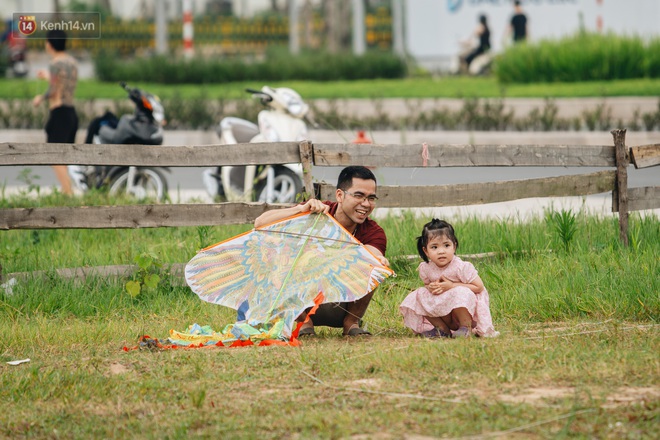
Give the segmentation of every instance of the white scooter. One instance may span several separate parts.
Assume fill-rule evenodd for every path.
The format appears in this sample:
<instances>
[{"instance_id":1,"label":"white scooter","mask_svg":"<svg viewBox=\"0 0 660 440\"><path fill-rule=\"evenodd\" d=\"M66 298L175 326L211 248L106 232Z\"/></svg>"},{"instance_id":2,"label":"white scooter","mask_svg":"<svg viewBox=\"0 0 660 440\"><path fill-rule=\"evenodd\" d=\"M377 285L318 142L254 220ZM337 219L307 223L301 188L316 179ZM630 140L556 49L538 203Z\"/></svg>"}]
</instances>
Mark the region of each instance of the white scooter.
<instances>
[{"instance_id":1,"label":"white scooter","mask_svg":"<svg viewBox=\"0 0 660 440\"><path fill-rule=\"evenodd\" d=\"M222 144L304 141L309 137L305 121L309 108L297 92L288 88L272 88L264 85L261 90L245 89L267 107L258 114L258 125L246 120L234 117L223 118L216 129ZM269 203L294 203L303 189L302 164L291 164L264 165L256 166L225 166L204 170L203 180L208 193L212 197L234 202L239 201L257 201Z\"/></svg>"},{"instance_id":2,"label":"white scooter","mask_svg":"<svg viewBox=\"0 0 660 440\"><path fill-rule=\"evenodd\" d=\"M475 57L471 64L467 67L464 60L466 56L470 54L476 47L475 41L464 40L459 42L459 49L457 54L450 59L449 73L453 75L468 74L472 76L479 76L487 73L491 67L493 59L493 54L492 49Z\"/></svg>"}]
</instances>

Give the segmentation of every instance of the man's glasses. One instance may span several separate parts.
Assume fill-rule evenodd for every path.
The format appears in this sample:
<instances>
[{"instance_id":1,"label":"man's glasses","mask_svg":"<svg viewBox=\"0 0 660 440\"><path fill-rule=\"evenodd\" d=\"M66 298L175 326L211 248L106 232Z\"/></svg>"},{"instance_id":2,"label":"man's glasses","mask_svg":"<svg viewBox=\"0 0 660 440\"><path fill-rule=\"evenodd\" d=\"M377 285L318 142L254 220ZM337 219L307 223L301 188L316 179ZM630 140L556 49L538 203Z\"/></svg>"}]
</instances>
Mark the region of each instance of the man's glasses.
<instances>
[{"instance_id":1,"label":"man's glasses","mask_svg":"<svg viewBox=\"0 0 660 440\"><path fill-rule=\"evenodd\" d=\"M371 204L376 204L379 198L375 195L370 195L368 196L364 194L359 192L357 193L353 193L343 190L342 190L344 193L349 195L357 200L361 203L362 203L366 200Z\"/></svg>"}]
</instances>

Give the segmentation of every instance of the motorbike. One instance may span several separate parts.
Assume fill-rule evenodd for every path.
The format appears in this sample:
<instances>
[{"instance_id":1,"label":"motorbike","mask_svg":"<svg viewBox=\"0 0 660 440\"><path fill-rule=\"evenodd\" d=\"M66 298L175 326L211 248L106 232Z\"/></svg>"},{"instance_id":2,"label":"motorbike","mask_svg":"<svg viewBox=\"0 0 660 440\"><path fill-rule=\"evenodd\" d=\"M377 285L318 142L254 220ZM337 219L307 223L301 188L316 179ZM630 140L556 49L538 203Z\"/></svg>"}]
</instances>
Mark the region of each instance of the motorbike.
<instances>
[{"instance_id":1,"label":"motorbike","mask_svg":"<svg viewBox=\"0 0 660 440\"><path fill-rule=\"evenodd\" d=\"M135 106L135 113L123 115L119 118L109 111L102 116L94 119L89 125L85 142L89 144L123 144L162 145L163 139L164 109L158 98L137 88L132 88L123 82L119 85L124 89ZM68 165L69 175L77 188L83 192L93 189L107 188L110 195L127 194L140 200L148 198L163 202L168 196L168 187L164 172L170 170L165 167L105 166L88 166Z\"/></svg>"},{"instance_id":2,"label":"motorbike","mask_svg":"<svg viewBox=\"0 0 660 440\"><path fill-rule=\"evenodd\" d=\"M221 120L216 129L221 143L226 145L242 143L301 141L307 139L308 134L306 121L315 124L308 115L309 107L298 93L289 88L273 88L264 85L261 90L245 89L252 97L258 99L266 108L258 113L258 124L236 117L226 117ZM256 201L270 203L291 203L296 201L303 188L303 178L302 165L298 163L254 166L224 166L203 170L203 180L208 194L215 199L231 201Z\"/></svg>"},{"instance_id":3,"label":"motorbike","mask_svg":"<svg viewBox=\"0 0 660 440\"><path fill-rule=\"evenodd\" d=\"M27 48L26 39L18 36L18 30L14 28L13 21L9 20L6 24L7 29L2 36L2 56L6 59L7 65L7 72L11 77L18 78L26 77L28 73L27 54Z\"/></svg>"},{"instance_id":4,"label":"motorbike","mask_svg":"<svg viewBox=\"0 0 660 440\"><path fill-rule=\"evenodd\" d=\"M453 75L468 74L472 76L477 76L487 74L491 68L493 57L492 50L488 51L477 56L468 67L465 63L465 59L475 48L474 42L469 40L459 41L459 49L457 53L450 61L449 72Z\"/></svg>"}]
</instances>

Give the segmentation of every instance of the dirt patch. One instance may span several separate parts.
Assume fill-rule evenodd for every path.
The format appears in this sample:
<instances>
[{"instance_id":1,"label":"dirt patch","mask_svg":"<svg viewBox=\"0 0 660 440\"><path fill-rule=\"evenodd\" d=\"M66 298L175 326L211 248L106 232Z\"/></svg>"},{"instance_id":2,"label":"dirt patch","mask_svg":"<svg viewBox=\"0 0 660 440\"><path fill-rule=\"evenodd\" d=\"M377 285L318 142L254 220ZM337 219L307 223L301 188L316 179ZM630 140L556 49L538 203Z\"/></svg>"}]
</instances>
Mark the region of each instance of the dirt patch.
<instances>
[{"instance_id":1,"label":"dirt patch","mask_svg":"<svg viewBox=\"0 0 660 440\"><path fill-rule=\"evenodd\" d=\"M510 394L503 394L498 396L498 400L511 403L533 403L547 399L551 399L564 398L575 394L575 389L568 387L540 387L538 388L533 388L527 389L520 393L514 395Z\"/></svg>"},{"instance_id":2,"label":"dirt patch","mask_svg":"<svg viewBox=\"0 0 660 440\"><path fill-rule=\"evenodd\" d=\"M539 404L544 403L548 400L562 399L574 396L579 392L576 388L570 387L537 387L527 389L515 394L502 394L496 397L501 401L512 403L518 403ZM660 399L660 387L625 387L614 389L605 399L605 403L601 406L604 408L613 408L630 405L647 401ZM602 395L602 390L591 390L590 395L597 398Z\"/></svg>"},{"instance_id":3,"label":"dirt patch","mask_svg":"<svg viewBox=\"0 0 660 440\"><path fill-rule=\"evenodd\" d=\"M362 379L356 380L351 382L351 386L353 387L369 389L377 389L381 387L382 381L379 379L371 378L367 378L369 379Z\"/></svg>"},{"instance_id":4,"label":"dirt patch","mask_svg":"<svg viewBox=\"0 0 660 440\"><path fill-rule=\"evenodd\" d=\"M615 395L608 396L606 403L601 407L606 408L614 408L639 403L657 400L660 399L660 387L626 387L628 388L619 389Z\"/></svg>"},{"instance_id":5,"label":"dirt patch","mask_svg":"<svg viewBox=\"0 0 660 440\"><path fill-rule=\"evenodd\" d=\"M127 367L120 363L114 363L110 365L109 371L110 375L115 375L124 374L129 372L129 370Z\"/></svg>"}]
</instances>

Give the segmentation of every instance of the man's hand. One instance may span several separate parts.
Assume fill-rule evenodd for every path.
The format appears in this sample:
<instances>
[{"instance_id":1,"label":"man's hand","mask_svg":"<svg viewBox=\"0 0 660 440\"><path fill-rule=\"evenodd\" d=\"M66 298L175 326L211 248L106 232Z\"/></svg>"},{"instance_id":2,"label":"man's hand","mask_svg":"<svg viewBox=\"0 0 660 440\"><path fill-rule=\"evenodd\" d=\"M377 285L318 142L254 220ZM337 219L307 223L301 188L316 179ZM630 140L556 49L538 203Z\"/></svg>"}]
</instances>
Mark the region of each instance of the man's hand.
<instances>
[{"instance_id":1,"label":"man's hand","mask_svg":"<svg viewBox=\"0 0 660 440\"><path fill-rule=\"evenodd\" d=\"M287 208L270 210L265 212L255 219L255 228L259 228L271 223L278 221L290 216L297 214L309 212L318 213L322 212L327 213L329 210L329 206L316 199L309 199L306 203Z\"/></svg>"},{"instance_id":2,"label":"man's hand","mask_svg":"<svg viewBox=\"0 0 660 440\"><path fill-rule=\"evenodd\" d=\"M369 245L365 245L365 248L369 250L378 260L382 265L389 267L389 262L387 258L382 255L381 251L373 246Z\"/></svg>"},{"instance_id":3,"label":"man's hand","mask_svg":"<svg viewBox=\"0 0 660 440\"><path fill-rule=\"evenodd\" d=\"M39 79L46 80L50 80L50 75L49 71L44 69L40 69L37 73L37 78Z\"/></svg>"},{"instance_id":4,"label":"man's hand","mask_svg":"<svg viewBox=\"0 0 660 440\"><path fill-rule=\"evenodd\" d=\"M390 266L389 262L387 258L383 256L376 256L379 261L383 266L387 266L388 267Z\"/></svg>"},{"instance_id":5,"label":"man's hand","mask_svg":"<svg viewBox=\"0 0 660 440\"><path fill-rule=\"evenodd\" d=\"M32 102L34 107L38 107L43 101L44 100L44 96L42 95L38 95L34 97Z\"/></svg>"},{"instance_id":6,"label":"man's hand","mask_svg":"<svg viewBox=\"0 0 660 440\"><path fill-rule=\"evenodd\" d=\"M329 211L330 207L317 199L311 199L299 206L300 212L322 213L326 213Z\"/></svg>"}]
</instances>

